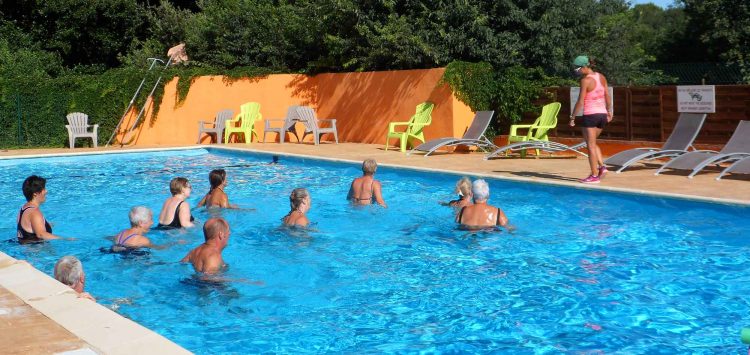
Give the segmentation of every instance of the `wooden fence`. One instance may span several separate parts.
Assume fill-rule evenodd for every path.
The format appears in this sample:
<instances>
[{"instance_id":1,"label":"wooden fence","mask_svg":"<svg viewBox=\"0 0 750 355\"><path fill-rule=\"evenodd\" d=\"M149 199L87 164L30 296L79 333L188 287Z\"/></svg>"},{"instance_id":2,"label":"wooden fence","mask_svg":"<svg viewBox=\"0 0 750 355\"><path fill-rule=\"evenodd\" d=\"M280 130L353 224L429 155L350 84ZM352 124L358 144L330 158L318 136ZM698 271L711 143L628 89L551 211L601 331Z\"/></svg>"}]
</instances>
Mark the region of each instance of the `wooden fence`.
<instances>
[{"instance_id":1,"label":"wooden fence","mask_svg":"<svg viewBox=\"0 0 750 355\"><path fill-rule=\"evenodd\" d=\"M614 118L601 135L602 139L633 141L664 141L670 134L678 118L676 86L660 86L656 87L614 87ZM695 143L724 144L733 133L740 120L750 120L750 85L716 85L715 90L716 112L709 115ZM570 102L569 87L547 89L551 94L551 98L539 101L542 105L556 100L562 104L561 110L558 116L558 125L553 136L568 138L581 138L580 128L569 128L567 118L570 114ZM523 122L531 123L535 117L526 117Z\"/></svg>"}]
</instances>

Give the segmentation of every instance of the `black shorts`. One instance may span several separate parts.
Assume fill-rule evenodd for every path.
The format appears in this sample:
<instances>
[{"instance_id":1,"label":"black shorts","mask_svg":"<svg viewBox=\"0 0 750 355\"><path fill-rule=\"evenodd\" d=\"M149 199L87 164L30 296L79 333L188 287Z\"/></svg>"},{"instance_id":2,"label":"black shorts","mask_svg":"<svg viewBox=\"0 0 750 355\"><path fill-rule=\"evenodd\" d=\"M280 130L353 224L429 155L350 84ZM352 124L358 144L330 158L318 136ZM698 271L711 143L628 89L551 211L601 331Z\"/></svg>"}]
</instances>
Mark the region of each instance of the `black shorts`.
<instances>
[{"instance_id":1,"label":"black shorts","mask_svg":"<svg viewBox=\"0 0 750 355\"><path fill-rule=\"evenodd\" d=\"M604 129L608 122L607 119L608 115L605 113L600 113L596 114L585 115L578 117L576 124L581 127L592 128Z\"/></svg>"}]
</instances>

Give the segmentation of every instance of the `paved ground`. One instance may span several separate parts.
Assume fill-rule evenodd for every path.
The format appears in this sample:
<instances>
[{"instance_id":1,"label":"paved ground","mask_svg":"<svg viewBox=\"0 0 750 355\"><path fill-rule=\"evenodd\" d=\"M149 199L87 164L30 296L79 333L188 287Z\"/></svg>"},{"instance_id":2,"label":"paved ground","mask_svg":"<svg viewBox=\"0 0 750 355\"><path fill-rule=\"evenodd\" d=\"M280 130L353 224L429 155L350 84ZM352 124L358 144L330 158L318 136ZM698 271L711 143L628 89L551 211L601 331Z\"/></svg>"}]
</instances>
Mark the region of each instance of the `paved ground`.
<instances>
[{"instance_id":1,"label":"paved ground","mask_svg":"<svg viewBox=\"0 0 750 355\"><path fill-rule=\"evenodd\" d=\"M273 152L360 161L366 158L373 158L382 164L387 164L432 169L450 170L480 175L490 175L536 182L569 185L577 187L635 191L642 193L653 193L674 194L709 199L729 200L750 205L750 175L737 175L716 181L717 171L708 171L688 180L685 173L668 173L658 176L652 175L658 163L647 166L639 165L619 174L612 172L598 185L583 185L576 181L588 174L588 164L586 159L571 153L555 155L543 155L539 159L532 155L526 158L515 157L496 159L488 161L483 160L484 154L478 153L439 153L425 158L421 154L407 155L395 150L385 151L382 145L347 143L336 144L326 143L316 146L309 143L302 144L292 143L253 143L248 145L240 143L225 145L228 147ZM84 153L99 150L110 150L121 151L121 148L107 148L47 149L0 151L0 156L44 154L51 153ZM137 147L141 148L160 148L158 147Z\"/></svg>"},{"instance_id":2,"label":"paved ground","mask_svg":"<svg viewBox=\"0 0 750 355\"><path fill-rule=\"evenodd\" d=\"M50 354L81 349L86 349L93 353L87 344L76 336L36 310L8 291L4 287L0 287L0 342L3 354Z\"/></svg>"}]
</instances>

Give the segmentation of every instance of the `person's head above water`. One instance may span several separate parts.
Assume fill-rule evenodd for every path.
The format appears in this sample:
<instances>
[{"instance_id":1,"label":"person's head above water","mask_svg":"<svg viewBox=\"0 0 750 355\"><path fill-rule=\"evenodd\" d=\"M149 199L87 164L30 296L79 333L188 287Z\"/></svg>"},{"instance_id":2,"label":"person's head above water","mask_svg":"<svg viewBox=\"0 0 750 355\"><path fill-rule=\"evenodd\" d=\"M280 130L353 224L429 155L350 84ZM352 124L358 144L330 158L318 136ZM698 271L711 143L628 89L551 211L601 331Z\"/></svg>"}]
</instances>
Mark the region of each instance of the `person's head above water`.
<instances>
[{"instance_id":1,"label":"person's head above water","mask_svg":"<svg viewBox=\"0 0 750 355\"><path fill-rule=\"evenodd\" d=\"M486 181L482 179L478 179L473 182L472 187L472 192L474 201L486 201L489 197L489 187Z\"/></svg>"},{"instance_id":2,"label":"person's head above water","mask_svg":"<svg viewBox=\"0 0 750 355\"><path fill-rule=\"evenodd\" d=\"M462 177L456 184L455 192L464 197L471 195L472 185L470 178L468 177Z\"/></svg>"},{"instance_id":3,"label":"person's head above water","mask_svg":"<svg viewBox=\"0 0 750 355\"><path fill-rule=\"evenodd\" d=\"M175 177L170 182L170 192L173 196L182 193L188 194L188 189L191 189L191 186L187 178L182 177Z\"/></svg>"},{"instance_id":4,"label":"person's head above water","mask_svg":"<svg viewBox=\"0 0 750 355\"><path fill-rule=\"evenodd\" d=\"M224 169L214 169L216 170L212 170L209 174L209 181L212 189L219 187L225 182L226 178L226 173Z\"/></svg>"},{"instance_id":5,"label":"person's head above water","mask_svg":"<svg viewBox=\"0 0 750 355\"><path fill-rule=\"evenodd\" d=\"M136 206L130 209L129 216L130 223L132 227L149 227L153 222L153 216L152 212L149 208L142 206Z\"/></svg>"},{"instance_id":6,"label":"person's head above water","mask_svg":"<svg viewBox=\"0 0 750 355\"><path fill-rule=\"evenodd\" d=\"M362 170L364 175L374 175L377 169L377 164L375 160L373 159L365 159L362 165Z\"/></svg>"},{"instance_id":7,"label":"person's head above water","mask_svg":"<svg viewBox=\"0 0 750 355\"><path fill-rule=\"evenodd\" d=\"M304 188L295 188L291 193L289 198L290 202L290 207L292 211L299 211L304 204L308 204L307 206L309 209L309 200L310 196L308 191Z\"/></svg>"},{"instance_id":8,"label":"person's head above water","mask_svg":"<svg viewBox=\"0 0 750 355\"><path fill-rule=\"evenodd\" d=\"M35 175L31 175L25 179L22 185L22 190L27 202L32 200L36 194L40 193L46 189L46 179Z\"/></svg>"},{"instance_id":9,"label":"person's head above water","mask_svg":"<svg viewBox=\"0 0 750 355\"><path fill-rule=\"evenodd\" d=\"M54 268L54 278L60 282L72 288L79 293L83 292L85 281L85 275L83 271L82 264L75 256L67 255L69 256L64 256L57 261Z\"/></svg>"},{"instance_id":10,"label":"person's head above water","mask_svg":"<svg viewBox=\"0 0 750 355\"><path fill-rule=\"evenodd\" d=\"M215 217L207 220L204 224L203 229L205 241L208 242L214 240L219 240L221 247L225 246L229 236L229 225L224 219L219 217Z\"/></svg>"}]
</instances>

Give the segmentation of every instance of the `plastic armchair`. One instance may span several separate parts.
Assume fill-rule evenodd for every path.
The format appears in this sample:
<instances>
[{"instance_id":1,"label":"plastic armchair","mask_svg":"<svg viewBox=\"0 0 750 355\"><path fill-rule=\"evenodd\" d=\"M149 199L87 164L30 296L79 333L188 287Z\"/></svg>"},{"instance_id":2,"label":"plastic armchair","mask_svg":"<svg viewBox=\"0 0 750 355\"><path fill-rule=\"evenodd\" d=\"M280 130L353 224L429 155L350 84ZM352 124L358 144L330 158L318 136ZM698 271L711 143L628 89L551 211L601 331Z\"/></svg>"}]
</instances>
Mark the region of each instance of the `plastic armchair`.
<instances>
[{"instance_id":1,"label":"plastic armchair","mask_svg":"<svg viewBox=\"0 0 750 355\"><path fill-rule=\"evenodd\" d=\"M549 141L548 134L550 130L556 128L557 124L557 115L559 112L561 105L559 102L554 102L544 106L541 115L537 118L533 124L519 125L511 125L508 140L508 145L516 142L537 141ZM522 135L517 132L522 129L527 129L526 135ZM521 150L521 156L526 157L526 150ZM540 153L538 149L535 149L537 157ZM506 150L506 155L509 153Z\"/></svg>"},{"instance_id":2,"label":"plastic armchair","mask_svg":"<svg viewBox=\"0 0 750 355\"><path fill-rule=\"evenodd\" d=\"M216 142L220 145L223 141L223 133L225 126L226 121L231 119L233 115L233 110L225 109L218 112L213 122L203 121L198 121L199 130L198 135L198 139L197 143L200 143L201 138L204 133L210 135L216 135Z\"/></svg>"},{"instance_id":3,"label":"plastic armchair","mask_svg":"<svg viewBox=\"0 0 750 355\"><path fill-rule=\"evenodd\" d=\"M411 141L418 140L422 142L425 142L423 131L424 127L431 125L431 113L434 107L434 104L430 102L425 102L416 106L416 113L406 122L393 122L389 123L388 131L386 141L385 150L388 151L388 143L391 138L398 138L400 141L400 148L401 152L405 152L408 144L412 147L416 146ZM397 131L396 128L400 126L405 126L404 131Z\"/></svg>"},{"instance_id":4,"label":"plastic armchair","mask_svg":"<svg viewBox=\"0 0 750 355\"><path fill-rule=\"evenodd\" d=\"M260 104L256 102L250 102L241 105L239 114L233 119L225 121L225 127L224 144L228 143L229 139L232 134L244 134L245 144L250 144L252 140L252 136L255 135L257 140L257 135L254 131L254 121L263 119L259 111L260 109Z\"/></svg>"},{"instance_id":5,"label":"plastic armchair","mask_svg":"<svg viewBox=\"0 0 750 355\"><path fill-rule=\"evenodd\" d=\"M88 123L88 115L80 112L75 112L67 115L66 117L69 124L65 126L68 132L70 149L74 149L75 139L78 138L91 138L93 143L93 147L98 147L98 124L90 125ZM91 127L93 128L91 132L87 131Z\"/></svg>"}]
</instances>

